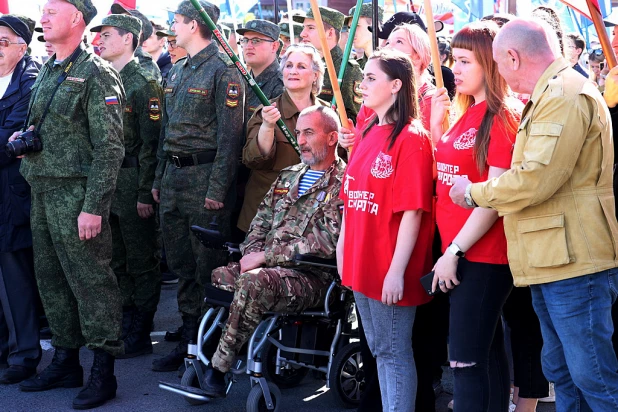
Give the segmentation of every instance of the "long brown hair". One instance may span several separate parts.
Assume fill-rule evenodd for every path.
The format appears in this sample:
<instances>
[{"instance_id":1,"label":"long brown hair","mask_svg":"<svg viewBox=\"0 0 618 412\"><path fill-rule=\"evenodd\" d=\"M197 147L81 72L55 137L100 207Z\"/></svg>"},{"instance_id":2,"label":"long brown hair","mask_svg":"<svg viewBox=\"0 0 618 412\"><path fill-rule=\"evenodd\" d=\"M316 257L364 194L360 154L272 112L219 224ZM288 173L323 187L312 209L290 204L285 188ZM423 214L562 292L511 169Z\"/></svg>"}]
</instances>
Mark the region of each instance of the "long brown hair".
<instances>
[{"instance_id":1,"label":"long brown hair","mask_svg":"<svg viewBox=\"0 0 618 412\"><path fill-rule=\"evenodd\" d=\"M418 99L414 73L414 68L410 57L400 51L389 49L375 51L368 60L377 60L380 68L390 80L400 79L403 84L397 94L394 102L387 111L385 115L385 121L389 123L395 123L394 129L388 137L389 143L388 150L392 147L395 142L397 137L410 122L412 120L418 120L420 113L418 103ZM369 122L362 132L364 138L371 128L380 121L376 115L373 120Z\"/></svg>"},{"instance_id":2,"label":"long brown hair","mask_svg":"<svg viewBox=\"0 0 618 412\"><path fill-rule=\"evenodd\" d=\"M483 21L471 23L463 27L454 37L452 41L452 49L458 48L468 50L473 52L476 60L483 69L485 96L487 108L477 134L474 149L475 159L479 173L484 173L487 163L487 158L490 139L490 132L495 121L500 121L507 131L515 133L516 125L513 120L516 116L506 103L509 97L510 90L505 80L499 73L497 65L493 59L492 52L492 42L499 28L493 21ZM456 93L455 99L455 107L457 115L461 117L475 102L473 96Z\"/></svg>"}]
</instances>

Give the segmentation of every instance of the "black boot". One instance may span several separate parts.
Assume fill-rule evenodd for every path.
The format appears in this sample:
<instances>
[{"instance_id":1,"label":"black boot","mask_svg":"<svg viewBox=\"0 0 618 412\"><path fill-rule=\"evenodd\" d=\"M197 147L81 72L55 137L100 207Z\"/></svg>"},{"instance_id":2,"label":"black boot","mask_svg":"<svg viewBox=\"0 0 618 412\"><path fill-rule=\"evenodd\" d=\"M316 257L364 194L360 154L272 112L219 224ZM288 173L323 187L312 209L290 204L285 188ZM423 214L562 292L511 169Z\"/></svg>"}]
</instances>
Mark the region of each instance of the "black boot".
<instances>
[{"instance_id":1,"label":"black boot","mask_svg":"<svg viewBox=\"0 0 618 412\"><path fill-rule=\"evenodd\" d=\"M183 325L182 336L180 341L170 354L162 358L154 360L152 366L152 371L163 372L176 371L181 365L187 355L187 350L189 341L197 341L198 318L193 316L183 315Z\"/></svg>"},{"instance_id":2,"label":"black boot","mask_svg":"<svg viewBox=\"0 0 618 412\"><path fill-rule=\"evenodd\" d=\"M114 367L115 357L101 349L95 349L93 363L87 385L77 396L73 401L73 409L91 409L102 405L116 396L117 384L116 378L114 375Z\"/></svg>"},{"instance_id":3,"label":"black boot","mask_svg":"<svg viewBox=\"0 0 618 412\"><path fill-rule=\"evenodd\" d=\"M72 388L83 386L83 370L79 362L79 349L75 349L55 347L55 352L51 364L46 367L42 372L34 377L21 382L19 386L21 391L32 392L39 391L43 391L59 387Z\"/></svg>"},{"instance_id":4,"label":"black boot","mask_svg":"<svg viewBox=\"0 0 618 412\"><path fill-rule=\"evenodd\" d=\"M127 337L131 330L133 322L135 311L136 313L136 306L123 306L122 327L122 331L121 338L123 341Z\"/></svg>"},{"instance_id":5,"label":"black boot","mask_svg":"<svg viewBox=\"0 0 618 412\"><path fill-rule=\"evenodd\" d=\"M218 370L209 365L204 375L202 386L203 391L209 396L216 398L226 396L226 392L225 373Z\"/></svg>"},{"instance_id":6,"label":"black boot","mask_svg":"<svg viewBox=\"0 0 618 412\"><path fill-rule=\"evenodd\" d=\"M153 350L150 334L152 324L155 312L145 312L137 309L134 314L132 326L128 334L124 339L125 351L124 355L117 356L118 359L123 359L136 357L145 354L151 354Z\"/></svg>"}]
</instances>

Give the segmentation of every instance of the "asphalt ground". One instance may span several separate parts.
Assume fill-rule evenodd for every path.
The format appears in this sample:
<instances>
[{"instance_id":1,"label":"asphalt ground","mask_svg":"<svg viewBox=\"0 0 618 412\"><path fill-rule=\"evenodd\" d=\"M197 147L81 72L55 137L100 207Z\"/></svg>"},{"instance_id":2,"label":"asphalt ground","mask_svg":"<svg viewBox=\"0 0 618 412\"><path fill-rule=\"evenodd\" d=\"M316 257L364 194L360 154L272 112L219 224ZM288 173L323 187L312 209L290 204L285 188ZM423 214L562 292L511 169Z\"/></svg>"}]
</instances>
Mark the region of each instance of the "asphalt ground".
<instances>
[{"instance_id":1,"label":"asphalt ground","mask_svg":"<svg viewBox=\"0 0 618 412\"><path fill-rule=\"evenodd\" d=\"M166 342L163 338L166 330L175 330L181 323L177 310L175 285L163 285L161 295L161 299L155 319L155 331L151 335L155 353L135 358L116 361L116 375L118 383L117 397L96 410L103 411L197 411L208 410L220 412L244 411L250 389L249 380L246 375L241 376L231 390L227 398L214 400L206 404L198 406L190 405L182 396L160 389L158 385L160 381L181 383L176 372L153 372L150 368L153 360L166 354L173 349L175 343ZM28 393L20 392L17 385L0 385L0 411L7 412L20 411L71 411L72 401L80 389L67 389L63 388L37 393ZM280 411L312 412L337 411L345 411L326 387L325 382L309 373L300 385L294 388L282 390L282 401ZM446 412L448 403L452 398L452 375L446 367L443 382L444 391L437 398L437 412ZM39 371L49 364L53 355L50 341L42 341L43 357L39 366ZM92 361L92 353L83 347L80 353L81 362L84 367L84 382L86 382ZM539 404L537 412L555 412L554 404Z\"/></svg>"}]
</instances>

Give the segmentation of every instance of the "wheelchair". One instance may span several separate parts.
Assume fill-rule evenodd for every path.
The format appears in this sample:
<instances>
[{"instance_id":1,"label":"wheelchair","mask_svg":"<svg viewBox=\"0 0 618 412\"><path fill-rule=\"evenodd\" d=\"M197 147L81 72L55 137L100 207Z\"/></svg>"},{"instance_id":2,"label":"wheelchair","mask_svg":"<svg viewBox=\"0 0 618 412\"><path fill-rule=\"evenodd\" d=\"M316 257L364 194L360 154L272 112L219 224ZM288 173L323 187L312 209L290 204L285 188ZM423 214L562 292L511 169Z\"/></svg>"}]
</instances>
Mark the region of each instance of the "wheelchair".
<instances>
[{"instance_id":1,"label":"wheelchair","mask_svg":"<svg viewBox=\"0 0 618 412\"><path fill-rule=\"evenodd\" d=\"M251 388L246 404L246 411L282 411L281 392L279 388L285 389L299 385L310 370L326 379L326 385L334 395L335 400L344 408L357 408L365 385L362 359L358 337L358 329L353 327L355 316L352 293L341 286L340 282L336 276L328 289L322 306L298 313L285 313L267 312L246 345L246 359L239 357L234 367L227 375L226 395L239 376L245 373L249 375ZM159 387L183 396L188 403L195 405L207 403L210 399L201 389L205 368L210 362L205 350L213 337L218 338L226 323L234 293L218 289L208 284L205 288L205 301L210 307L200 323L196 344L190 343L185 365L186 369L179 384L160 382ZM226 248L232 261L240 256L238 245L226 243L216 229L216 224L207 229L193 226L191 231L207 248ZM297 255L295 259L296 265L311 265L336 270L336 261L308 255Z\"/></svg>"}]
</instances>

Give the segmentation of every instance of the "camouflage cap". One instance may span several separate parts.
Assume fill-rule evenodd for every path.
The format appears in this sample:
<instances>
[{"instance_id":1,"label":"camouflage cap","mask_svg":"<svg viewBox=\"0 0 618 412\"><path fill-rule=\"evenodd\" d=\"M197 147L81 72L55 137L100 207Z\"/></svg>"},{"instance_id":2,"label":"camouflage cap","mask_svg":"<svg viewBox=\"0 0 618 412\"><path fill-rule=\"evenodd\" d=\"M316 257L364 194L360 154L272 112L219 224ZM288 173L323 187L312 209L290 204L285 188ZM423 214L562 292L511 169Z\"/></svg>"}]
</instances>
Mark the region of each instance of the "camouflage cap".
<instances>
[{"instance_id":1,"label":"camouflage cap","mask_svg":"<svg viewBox=\"0 0 618 412\"><path fill-rule=\"evenodd\" d=\"M148 39L153 33L153 28L152 24L148 18L144 14L137 10L129 10L125 9L122 5L118 3L114 3L111 7L111 13L118 15L123 15L129 14L137 18L141 21L141 25L143 34L143 40Z\"/></svg>"},{"instance_id":2,"label":"camouflage cap","mask_svg":"<svg viewBox=\"0 0 618 412\"><path fill-rule=\"evenodd\" d=\"M267 37L275 41L279 39L280 31L279 26L269 21L265 20L258 19L254 19L246 23L245 27L236 30L236 33L243 35L248 32L254 32L262 34Z\"/></svg>"},{"instance_id":3,"label":"camouflage cap","mask_svg":"<svg viewBox=\"0 0 618 412\"><path fill-rule=\"evenodd\" d=\"M102 20L101 24L90 29L91 32L100 32L104 26L110 26L122 29L127 31L133 34L138 39L142 28L142 23L139 19L135 17L130 15L116 14L112 14L107 16Z\"/></svg>"},{"instance_id":4,"label":"camouflage cap","mask_svg":"<svg viewBox=\"0 0 618 412\"><path fill-rule=\"evenodd\" d=\"M87 26L97 14L97 9L93 4L91 0L65 0L69 3L73 5L83 14L84 21Z\"/></svg>"},{"instance_id":5,"label":"camouflage cap","mask_svg":"<svg viewBox=\"0 0 618 412\"><path fill-rule=\"evenodd\" d=\"M360 17L373 18L373 8L372 3L362 3L361 8ZM378 6L378 18L380 24L383 19L384 9L382 6ZM349 10L349 16L352 18L356 9L356 5ZM350 22L351 24L351 19Z\"/></svg>"},{"instance_id":6,"label":"camouflage cap","mask_svg":"<svg viewBox=\"0 0 618 412\"><path fill-rule=\"evenodd\" d=\"M288 22L281 22L280 24L279 22L280 31L280 35L282 35L288 37L292 37L290 33L290 29L289 28L290 26ZM303 26L299 24L293 24L294 38L300 37L300 33L302 32L303 28Z\"/></svg>"},{"instance_id":7,"label":"camouflage cap","mask_svg":"<svg viewBox=\"0 0 618 412\"><path fill-rule=\"evenodd\" d=\"M173 13L182 15L199 22L203 22L203 20L199 13L192 4L189 0L184 0L179 3L176 11ZM219 7L203 0L198 0L199 3L204 9L214 23L217 23L220 13Z\"/></svg>"},{"instance_id":8,"label":"camouflage cap","mask_svg":"<svg viewBox=\"0 0 618 412\"><path fill-rule=\"evenodd\" d=\"M156 35L160 37L176 37L176 33L175 33L169 29L165 30L158 30L156 31Z\"/></svg>"},{"instance_id":9,"label":"camouflage cap","mask_svg":"<svg viewBox=\"0 0 618 412\"><path fill-rule=\"evenodd\" d=\"M328 24L337 30L341 31L345 19L345 15L337 10L331 8L320 6L319 9L321 17L323 22ZM313 9L312 9L307 12L306 17L302 16L293 16L293 21L300 23L304 23L305 19L314 19Z\"/></svg>"}]
</instances>

